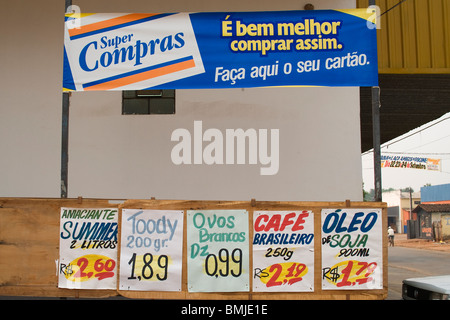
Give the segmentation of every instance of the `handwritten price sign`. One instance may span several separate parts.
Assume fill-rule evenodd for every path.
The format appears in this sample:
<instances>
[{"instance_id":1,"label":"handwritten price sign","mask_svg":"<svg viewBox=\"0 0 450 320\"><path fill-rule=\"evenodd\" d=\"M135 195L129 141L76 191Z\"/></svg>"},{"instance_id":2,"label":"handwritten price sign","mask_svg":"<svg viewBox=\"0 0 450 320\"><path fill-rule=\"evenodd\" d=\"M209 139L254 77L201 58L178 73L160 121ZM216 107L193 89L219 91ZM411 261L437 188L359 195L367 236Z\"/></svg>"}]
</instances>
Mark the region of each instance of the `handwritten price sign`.
<instances>
[{"instance_id":1,"label":"handwritten price sign","mask_svg":"<svg viewBox=\"0 0 450 320\"><path fill-rule=\"evenodd\" d=\"M367 263L369 262L361 262L353 260L347 260L339 263L330 268L323 268L323 278L338 288L345 288L367 284L374 284L375 279L371 276L377 268L377 263L375 262Z\"/></svg>"},{"instance_id":2,"label":"handwritten price sign","mask_svg":"<svg viewBox=\"0 0 450 320\"><path fill-rule=\"evenodd\" d=\"M187 231L188 249L188 288L190 292L220 292L249 291L249 276L248 231L248 215L246 210L208 210L206 211L188 211Z\"/></svg>"},{"instance_id":3,"label":"handwritten price sign","mask_svg":"<svg viewBox=\"0 0 450 320\"><path fill-rule=\"evenodd\" d=\"M99 280L115 277L115 268L116 264L115 260L105 256L92 254L80 257L76 259L67 265L61 265L61 271L65 276L67 280L74 282L82 282L87 281L93 278L97 278Z\"/></svg>"},{"instance_id":4,"label":"handwritten price sign","mask_svg":"<svg viewBox=\"0 0 450 320\"><path fill-rule=\"evenodd\" d=\"M264 274L264 277L261 277L261 282L265 284L267 288L272 287L276 287L286 285L291 285L298 282L303 280L303 276L309 271L306 265L302 263L295 263L284 263L274 264L269 267L262 270L260 274Z\"/></svg>"},{"instance_id":5,"label":"handwritten price sign","mask_svg":"<svg viewBox=\"0 0 450 320\"><path fill-rule=\"evenodd\" d=\"M169 291L181 291L182 246L183 226L183 211L137 210L139 209L123 209L122 214L122 218L120 278L120 290Z\"/></svg>"},{"instance_id":6,"label":"handwritten price sign","mask_svg":"<svg viewBox=\"0 0 450 320\"><path fill-rule=\"evenodd\" d=\"M72 289L116 289L116 267L118 239L118 208L61 208L60 217L60 250L58 287Z\"/></svg>"},{"instance_id":7,"label":"handwritten price sign","mask_svg":"<svg viewBox=\"0 0 450 320\"><path fill-rule=\"evenodd\" d=\"M253 262L254 272L253 291L279 292L284 291L304 291L308 292L313 291L314 279L314 240L314 214L310 211L305 210L301 211L254 211L254 221L253 227L254 231L253 242Z\"/></svg>"},{"instance_id":8,"label":"handwritten price sign","mask_svg":"<svg viewBox=\"0 0 450 320\"><path fill-rule=\"evenodd\" d=\"M381 209L324 209L322 212L322 285L323 289L329 289L333 290L340 289L346 290L351 289L382 289L382 268Z\"/></svg>"},{"instance_id":9,"label":"handwritten price sign","mask_svg":"<svg viewBox=\"0 0 450 320\"><path fill-rule=\"evenodd\" d=\"M242 273L242 249L237 248L232 251L230 256L229 249L223 248L218 251L218 254L208 254L205 260L205 271L208 276L214 277L218 278L219 276L224 277L232 276L235 277L239 277Z\"/></svg>"},{"instance_id":10,"label":"handwritten price sign","mask_svg":"<svg viewBox=\"0 0 450 320\"><path fill-rule=\"evenodd\" d=\"M130 266L131 272L130 276L127 278L130 280L136 280L163 281L167 279L168 275L168 268L170 263L169 258L167 255L154 256L150 253L146 253L143 255L137 256L137 254L133 252L131 259L127 262Z\"/></svg>"}]
</instances>

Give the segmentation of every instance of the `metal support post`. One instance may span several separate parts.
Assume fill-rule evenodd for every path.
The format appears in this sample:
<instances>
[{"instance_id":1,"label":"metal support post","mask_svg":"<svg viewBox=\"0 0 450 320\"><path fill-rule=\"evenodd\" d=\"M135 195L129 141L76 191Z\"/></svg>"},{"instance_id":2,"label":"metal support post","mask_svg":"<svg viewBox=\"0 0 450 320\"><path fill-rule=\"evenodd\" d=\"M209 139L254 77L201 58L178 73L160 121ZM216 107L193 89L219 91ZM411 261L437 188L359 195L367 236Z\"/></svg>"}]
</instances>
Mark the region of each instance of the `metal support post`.
<instances>
[{"instance_id":1,"label":"metal support post","mask_svg":"<svg viewBox=\"0 0 450 320\"><path fill-rule=\"evenodd\" d=\"M70 92L64 92L62 96L62 123L61 146L61 169L60 192L61 198L67 198L68 192L68 151L69 129L69 102ZM68 7L72 5L72 0L65 0L65 12L67 12Z\"/></svg>"},{"instance_id":2,"label":"metal support post","mask_svg":"<svg viewBox=\"0 0 450 320\"><path fill-rule=\"evenodd\" d=\"M69 125L69 93L64 91L62 99L63 100L62 105L62 117L61 152L61 198L67 198L68 188L68 147Z\"/></svg>"},{"instance_id":3,"label":"metal support post","mask_svg":"<svg viewBox=\"0 0 450 320\"><path fill-rule=\"evenodd\" d=\"M382 202L382 193L381 170L380 129L380 87L372 87L371 93L372 97L372 118L373 132L373 136L374 174L374 183L375 193L374 200L378 202Z\"/></svg>"},{"instance_id":4,"label":"metal support post","mask_svg":"<svg viewBox=\"0 0 450 320\"><path fill-rule=\"evenodd\" d=\"M375 193L374 200L378 202L382 202L382 193L381 170L381 163L380 130L380 89L377 85L377 87L372 87L371 93L372 99L372 120L373 130L372 128L373 135L374 173L374 185ZM369 0L369 6L374 6L376 1L374 0ZM376 18L379 19L379 17Z\"/></svg>"}]
</instances>

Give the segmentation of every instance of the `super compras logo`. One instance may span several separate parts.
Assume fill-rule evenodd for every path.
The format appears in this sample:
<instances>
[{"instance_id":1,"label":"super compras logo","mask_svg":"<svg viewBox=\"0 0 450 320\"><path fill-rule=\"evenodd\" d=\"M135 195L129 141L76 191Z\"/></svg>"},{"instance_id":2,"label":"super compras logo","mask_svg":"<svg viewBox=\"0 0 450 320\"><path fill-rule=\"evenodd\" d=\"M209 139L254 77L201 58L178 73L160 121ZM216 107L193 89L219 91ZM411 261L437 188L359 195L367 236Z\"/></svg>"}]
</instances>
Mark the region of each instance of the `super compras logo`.
<instances>
[{"instance_id":1,"label":"super compras logo","mask_svg":"<svg viewBox=\"0 0 450 320\"><path fill-rule=\"evenodd\" d=\"M109 38L106 36L101 37L99 41L93 41L89 43L81 50L79 58L80 67L85 71L92 71L97 70L99 66L106 68L113 64L115 65L129 61L134 61L133 67L143 64L142 59L147 56L155 55L155 53L162 53L181 48L185 45L184 37L184 33L180 32L174 35L170 35L166 36L161 39L157 38L149 41L136 40L134 45L130 45L126 47L118 48L121 43L130 43L134 35L130 34L122 36L116 36ZM87 59L88 55L93 62L93 66L88 66ZM103 53L100 49L106 49ZM106 51L112 48L112 51Z\"/></svg>"}]
</instances>

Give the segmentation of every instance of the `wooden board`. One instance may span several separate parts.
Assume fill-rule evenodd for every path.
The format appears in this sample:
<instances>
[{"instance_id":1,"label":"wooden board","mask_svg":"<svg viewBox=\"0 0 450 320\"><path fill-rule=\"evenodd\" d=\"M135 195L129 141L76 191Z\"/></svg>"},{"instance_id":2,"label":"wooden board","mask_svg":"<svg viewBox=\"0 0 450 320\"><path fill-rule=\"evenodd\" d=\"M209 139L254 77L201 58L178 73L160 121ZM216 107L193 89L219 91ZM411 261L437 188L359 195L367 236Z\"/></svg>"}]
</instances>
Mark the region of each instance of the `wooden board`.
<instances>
[{"instance_id":1,"label":"wooden board","mask_svg":"<svg viewBox=\"0 0 450 320\"><path fill-rule=\"evenodd\" d=\"M111 204L106 200L84 199L72 199L0 198L0 295L5 296L69 297L77 297L96 298L116 296L117 292L113 290L71 290L58 288L57 263L59 256L60 207L118 207L118 204Z\"/></svg>"},{"instance_id":2,"label":"wooden board","mask_svg":"<svg viewBox=\"0 0 450 320\"><path fill-rule=\"evenodd\" d=\"M255 299L259 300L358 299L383 299L387 298L387 224L387 208L385 203L371 202L290 202L268 201L210 201L168 200L127 200L122 203L99 199L51 199L19 198L0 198L0 296L77 297L103 298L120 295L128 298L151 299L159 299L250 300ZM315 267L314 292L300 293L264 293L260 292L212 293L193 293L187 291L187 246L184 240L183 249L182 292L159 292L141 291L58 289L57 263L59 256L59 224L61 207L90 208L112 207L119 208L119 220L122 209L184 210L185 215L188 210L210 210L241 209L249 211L249 226L253 225L253 211L258 210L311 210L314 214L314 235L321 235L321 209L330 208L382 208L383 252L383 289L373 290L321 290L322 267L321 254L321 236L314 236ZM250 247L250 270L252 270L252 251ZM186 219L184 219L184 239L186 239ZM249 238L252 239L252 228L249 228Z\"/></svg>"}]
</instances>

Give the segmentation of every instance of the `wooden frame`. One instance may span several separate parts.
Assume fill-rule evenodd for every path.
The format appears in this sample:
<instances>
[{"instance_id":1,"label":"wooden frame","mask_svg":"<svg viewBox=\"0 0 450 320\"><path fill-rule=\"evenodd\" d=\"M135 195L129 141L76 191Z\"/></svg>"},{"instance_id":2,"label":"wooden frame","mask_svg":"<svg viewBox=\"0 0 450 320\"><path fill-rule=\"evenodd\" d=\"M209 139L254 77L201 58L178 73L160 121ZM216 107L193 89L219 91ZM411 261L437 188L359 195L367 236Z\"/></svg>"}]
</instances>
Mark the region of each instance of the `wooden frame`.
<instances>
[{"instance_id":1,"label":"wooden frame","mask_svg":"<svg viewBox=\"0 0 450 320\"><path fill-rule=\"evenodd\" d=\"M221 299L244 300L311 300L330 299L373 300L386 299L388 290L387 219L387 207L385 203L377 202L307 202L257 201L253 199L249 201L200 201L178 200L138 200L112 201L101 199L85 199L80 197L75 199L49 198L0 198L0 296L72 297L77 298L102 298L120 296L136 299L144 299L217 300ZM253 225L253 211L258 210L311 210L315 217L314 234L321 235L321 209L332 208L382 208L383 289L369 290L321 290L321 236L314 236L315 267L314 292L276 293L254 292L214 293L193 293L187 291L187 246L184 240L183 249L182 292L155 292L141 291L58 289L57 262L59 258L59 224L61 207L94 208L106 207L119 209L119 220L121 216L121 209L184 210L185 216L187 210L214 210L241 209L249 211L249 226ZM186 239L186 227L187 219L184 219L184 239ZM250 270L252 270L252 251L250 247ZM253 236L251 226L248 231L250 240ZM120 258L120 246L118 256ZM252 283L250 278L250 289Z\"/></svg>"}]
</instances>

